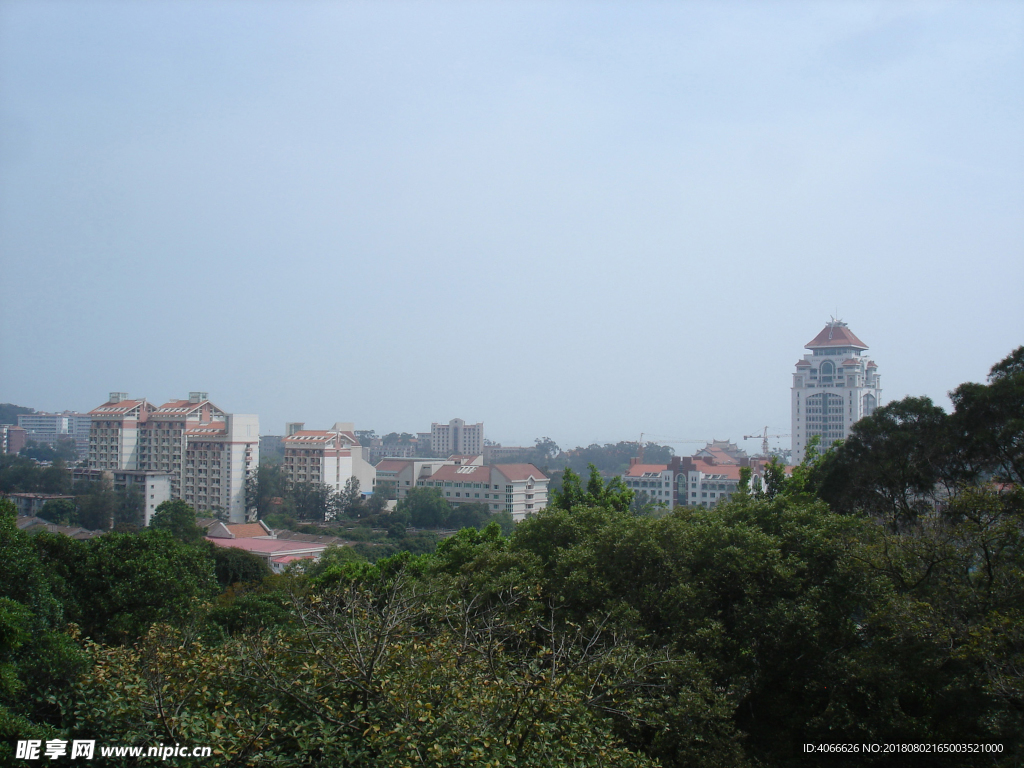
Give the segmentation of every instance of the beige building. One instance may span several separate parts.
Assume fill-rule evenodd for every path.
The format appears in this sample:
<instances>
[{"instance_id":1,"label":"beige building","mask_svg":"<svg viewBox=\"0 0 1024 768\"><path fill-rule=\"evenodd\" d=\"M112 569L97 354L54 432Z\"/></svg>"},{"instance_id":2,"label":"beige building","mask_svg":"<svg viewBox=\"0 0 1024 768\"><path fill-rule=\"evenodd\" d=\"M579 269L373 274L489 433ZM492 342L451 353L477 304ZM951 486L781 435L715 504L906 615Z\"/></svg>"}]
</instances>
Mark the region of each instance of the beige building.
<instances>
[{"instance_id":1,"label":"beige building","mask_svg":"<svg viewBox=\"0 0 1024 768\"><path fill-rule=\"evenodd\" d=\"M143 399L132 399L125 393L113 392L107 402L90 412L89 467L96 470L160 472L170 476L170 497L183 499L198 511L222 514L233 522L245 522L249 513L246 507L246 482L255 472L259 462L259 423L256 415L227 414L210 402L206 392L192 392L187 400L174 400L157 407ZM151 513L147 503L147 522Z\"/></svg>"},{"instance_id":2,"label":"beige building","mask_svg":"<svg viewBox=\"0 0 1024 768\"><path fill-rule=\"evenodd\" d=\"M831 320L818 335L804 347L811 351L797 362L791 391L792 445L792 461L797 465L804 461L808 441L816 435L820 441L819 449L824 450L836 441L847 437L854 423L872 414L881 403L881 385L876 364L865 354L868 348L842 321Z\"/></svg>"},{"instance_id":3,"label":"beige building","mask_svg":"<svg viewBox=\"0 0 1024 768\"><path fill-rule=\"evenodd\" d=\"M463 420L457 418L452 420L447 424L431 423L431 451L438 456L448 456L456 454L482 455L484 446L484 423L468 424Z\"/></svg>"},{"instance_id":4,"label":"beige building","mask_svg":"<svg viewBox=\"0 0 1024 768\"><path fill-rule=\"evenodd\" d=\"M438 468L430 477L423 480L421 485L439 490L450 504L481 503L486 505L492 514L504 510L509 512L515 522L522 521L527 515L537 513L548 505L548 478L533 464L482 465L478 464L447 464Z\"/></svg>"},{"instance_id":5,"label":"beige building","mask_svg":"<svg viewBox=\"0 0 1024 768\"><path fill-rule=\"evenodd\" d=\"M369 459L369 448L361 446L354 432L354 424L337 422L329 430L305 430L302 423L288 423L283 441L285 453L283 467L290 481L323 484L335 491L343 490L349 479L354 477L358 480L362 491L371 491L375 481L375 470Z\"/></svg>"}]
</instances>

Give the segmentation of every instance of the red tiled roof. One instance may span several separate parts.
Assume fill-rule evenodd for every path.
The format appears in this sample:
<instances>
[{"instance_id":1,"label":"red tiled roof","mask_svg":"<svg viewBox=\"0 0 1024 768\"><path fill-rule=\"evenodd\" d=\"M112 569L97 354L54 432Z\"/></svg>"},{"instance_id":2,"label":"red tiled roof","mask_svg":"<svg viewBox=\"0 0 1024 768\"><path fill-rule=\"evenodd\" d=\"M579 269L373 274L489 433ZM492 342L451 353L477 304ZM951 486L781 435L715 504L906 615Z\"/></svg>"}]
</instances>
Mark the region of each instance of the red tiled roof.
<instances>
[{"instance_id":1,"label":"red tiled roof","mask_svg":"<svg viewBox=\"0 0 1024 768\"><path fill-rule=\"evenodd\" d=\"M375 466L378 471L397 472L407 467L411 464L412 460L384 459Z\"/></svg>"},{"instance_id":2,"label":"red tiled roof","mask_svg":"<svg viewBox=\"0 0 1024 768\"><path fill-rule=\"evenodd\" d=\"M198 424L190 426L185 429L186 434L194 435L213 434L217 434L226 433L226 424L223 422L211 422L206 424Z\"/></svg>"},{"instance_id":3,"label":"red tiled roof","mask_svg":"<svg viewBox=\"0 0 1024 768\"><path fill-rule=\"evenodd\" d=\"M361 445L353 433L349 432L337 432L329 430L300 430L284 438L284 442L294 441L300 444L307 444L327 441L334 438L337 434L344 437L355 446Z\"/></svg>"},{"instance_id":4,"label":"red tiled roof","mask_svg":"<svg viewBox=\"0 0 1024 768\"><path fill-rule=\"evenodd\" d=\"M741 467L737 464L721 465L720 464L712 465L699 460L695 462L695 469L706 475L718 475L733 480L738 480Z\"/></svg>"},{"instance_id":5,"label":"red tiled roof","mask_svg":"<svg viewBox=\"0 0 1024 768\"><path fill-rule=\"evenodd\" d=\"M230 539L206 537L206 540L211 542L217 546L239 548L256 553L269 554L281 553L280 555L321 551L326 548L326 545L303 542L285 541L275 539L241 538Z\"/></svg>"},{"instance_id":6,"label":"red tiled roof","mask_svg":"<svg viewBox=\"0 0 1024 768\"><path fill-rule=\"evenodd\" d=\"M108 402L90 411L88 415L101 415L108 414L123 413L134 409L145 403L145 400L123 400L116 403Z\"/></svg>"},{"instance_id":7,"label":"red tiled roof","mask_svg":"<svg viewBox=\"0 0 1024 768\"><path fill-rule=\"evenodd\" d=\"M873 361L869 361L866 367L869 368L877 368L877 364Z\"/></svg>"},{"instance_id":8,"label":"red tiled roof","mask_svg":"<svg viewBox=\"0 0 1024 768\"><path fill-rule=\"evenodd\" d=\"M258 523L251 523L247 524L229 524L224 527L237 538L249 538L268 537L271 535Z\"/></svg>"},{"instance_id":9,"label":"red tiled roof","mask_svg":"<svg viewBox=\"0 0 1024 768\"><path fill-rule=\"evenodd\" d=\"M428 478L433 480L468 481L482 481L489 482L490 478L490 471L491 467L482 465L445 465L440 467Z\"/></svg>"},{"instance_id":10,"label":"red tiled roof","mask_svg":"<svg viewBox=\"0 0 1024 768\"><path fill-rule=\"evenodd\" d=\"M630 466L626 474L629 477L639 477L646 473L660 473L668 469L668 465L664 464L635 464Z\"/></svg>"},{"instance_id":11,"label":"red tiled roof","mask_svg":"<svg viewBox=\"0 0 1024 768\"><path fill-rule=\"evenodd\" d=\"M798 367L810 367L811 364L807 361L805 360L801 360L796 363L797 368Z\"/></svg>"},{"instance_id":12,"label":"red tiled roof","mask_svg":"<svg viewBox=\"0 0 1024 768\"><path fill-rule=\"evenodd\" d=\"M846 360L840 365L859 365L860 361L856 359L852 358Z\"/></svg>"},{"instance_id":13,"label":"red tiled roof","mask_svg":"<svg viewBox=\"0 0 1024 768\"><path fill-rule=\"evenodd\" d=\"M188 400L173 400L158 406L155 413L168 412L186 412L201 408L205 401L198 403L193 403Z\"/></svg>"},{"instance_id":14,"label":"red tiled roof","mask_svg":"<svg viewBox=\"0 0 1024 768\"><path fill-rule=\"evenodd\" d=\"M811 341L804 347L809 349L833 347L854 347L864 349L869 348L849 330L845 324L830 323Z\"/></svg>"},{"instance_id":15,"label":"red tiled roof","mask_svg":"<svg viewBox=\"0 0 1024 768\"><path fill-rule=\"evenodd\" d=\"M535 480L545 480L549 478L533 464L501 464L499 465L492 465L494 469L499 471L506 478L511 481L520 481L528 479L531 475Z\"/></svg>"}]
</instances>

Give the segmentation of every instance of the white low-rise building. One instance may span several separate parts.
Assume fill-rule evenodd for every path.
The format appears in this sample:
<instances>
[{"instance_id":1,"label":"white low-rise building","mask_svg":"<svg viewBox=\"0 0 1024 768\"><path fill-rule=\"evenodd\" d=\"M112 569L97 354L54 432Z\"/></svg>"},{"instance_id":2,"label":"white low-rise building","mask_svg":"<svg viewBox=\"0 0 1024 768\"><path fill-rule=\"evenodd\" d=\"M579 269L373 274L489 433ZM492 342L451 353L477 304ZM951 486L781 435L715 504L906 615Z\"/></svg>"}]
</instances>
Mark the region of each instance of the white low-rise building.
<instances>
[{"instance_id":1,"label":"white low-rise building","mask_svg":"<svg viewBox=\"0 0 1024 768\"><path fill-rule=\"evenodd\" d=\"M529 464L483 465L479 464L452 464L439 467L431 477L422 482L422 486L438 489L450 504L482 503L486 505L492 514L503 510L508 511L516 523L548 506L548 478L536 466Z\"/></svg>"}]
</instances>

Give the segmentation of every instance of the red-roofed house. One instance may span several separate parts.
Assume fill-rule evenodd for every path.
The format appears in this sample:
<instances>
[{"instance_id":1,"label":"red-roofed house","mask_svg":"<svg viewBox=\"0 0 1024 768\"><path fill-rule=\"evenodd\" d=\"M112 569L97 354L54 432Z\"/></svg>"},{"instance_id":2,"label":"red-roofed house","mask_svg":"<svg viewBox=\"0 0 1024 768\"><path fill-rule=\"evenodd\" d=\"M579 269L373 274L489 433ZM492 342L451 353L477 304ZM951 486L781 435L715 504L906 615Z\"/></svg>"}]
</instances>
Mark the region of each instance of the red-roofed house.
<instances>
[{"instance_id":1,"label":"red-roofed house","mask_svg":"<svg viewBox=\"0 0 1024 768\"><path fill-rule=\"evenodd\" d=\"M805 459L808 440L818 436L822 449L848 436L853 424L862 418L871 415L881 403L881 386L876 365L863 354L868 348L842 321L832 320L805 346L810 352L796 365L791 392L792 444L793 463L798 464Z\"/></svg>"}]
</instances>

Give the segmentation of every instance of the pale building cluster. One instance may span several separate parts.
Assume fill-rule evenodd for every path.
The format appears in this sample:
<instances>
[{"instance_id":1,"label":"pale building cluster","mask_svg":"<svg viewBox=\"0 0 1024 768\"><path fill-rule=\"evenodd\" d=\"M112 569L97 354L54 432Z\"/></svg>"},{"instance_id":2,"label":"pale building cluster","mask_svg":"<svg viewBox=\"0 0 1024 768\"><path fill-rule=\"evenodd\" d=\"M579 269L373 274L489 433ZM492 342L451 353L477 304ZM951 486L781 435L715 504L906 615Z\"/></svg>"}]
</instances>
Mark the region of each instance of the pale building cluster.
<instances>
[{"instance_id":1,"label":"pale building cluster","mask_svg":"<svg viewBox=\"0 0 1024 768\"><path fill-rule=\"evenodd\" d=\"M20 414L19 425L0 425L1 450L16 453L28 439L50 444L71 437L89 459L73 472L76 479L105 477L117 488L136 490L144 495L146 524L161 501L180 498L202 513L214 512L235 525L249 521L255 511L247 507L246 487L260 461L259 417L223 412L202 391L158 405L114 391L106 402L84 415L73 412ZM319 484L339 493L354 479L364 494L387 482L400 502L415 488L433 488L452 505L481 504L491 512L508 511L516 522L548 506L548 477L533 464L498 463L528 449L520 447L504 448L485 442L483 422L469 424L457 417L446 423L432 422L430 431L404 436L401 443L387 446L371 432L357 433L352 423L338 422L328 429L308 431L303 423L289 423L280 442L285 473L291 482ZM833 319L804 347L809 351L796 364L791 391L792 461L797 464L805 459L809 439L818 438L822 450L848 436L853 425L881 405L881 385L877 366L866 354L868 348L842 321ZM737 491L742 470L749 467L752 490L762 486L766 457L752 457L729 441L713 441L689 457L674 457L665 465L633 459L623 479L627 487L664 506L717 506Z\"/></svg>"},{"instance_id":2,"label":"pale building cluster","mask_svg":"<svg viewBox=\"0 0 1024 768\"><path fill-rule=\"evenodd\" d=\"M192 392L187 399L171 401L158 406L143 399L132 399L124 392L113 392L106 403L90 411L91 423L89 442L88 467L99 472L113 473L132 471L166 476L171 498L182 499L198 510L220 512L232 521L241 522L247 518L246 483L259 465L259 423L257 415L227 414L210 402L206 392ZM145 487L150 481L135 479ZM147 519L151 513L147 502Z\"/></svg>"},{"instance_id":3,"label":"pale building cluster","mask_svg":"<svg viewBox=\"0 0 1024 768\"><path fill-rule=\"evenodd\" d=\"M18 415L18 427L25 429L25 439L40 444L54 446L62 440L72 440L80 457L88 453L91 419L89 415L71 411L65 411L60 413L52 413L40 412Z\"/></svg>"},{"instance_id":4,"label":"pale building cluster","mask_svg":"<svg viewBox=\"0 0 1024 768\"><path fill-rule=\"evenodd\" d=\"M638 493L646 494L649 501L671 508L677 506L713 507L729 498L738 489L741 469L745 467L751 470L750 486L753 491L762 484L766 458L751 456L731 442L714 440L689 457L673 457L668 464L644 464L634 458L624 477L626 486Z\"/></svg>"}]
</instances>

